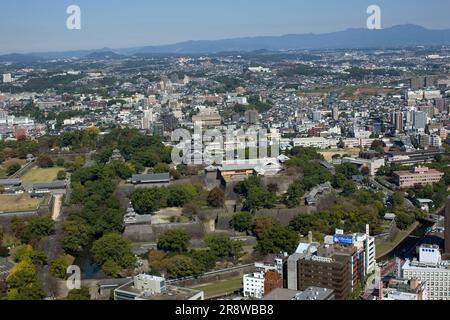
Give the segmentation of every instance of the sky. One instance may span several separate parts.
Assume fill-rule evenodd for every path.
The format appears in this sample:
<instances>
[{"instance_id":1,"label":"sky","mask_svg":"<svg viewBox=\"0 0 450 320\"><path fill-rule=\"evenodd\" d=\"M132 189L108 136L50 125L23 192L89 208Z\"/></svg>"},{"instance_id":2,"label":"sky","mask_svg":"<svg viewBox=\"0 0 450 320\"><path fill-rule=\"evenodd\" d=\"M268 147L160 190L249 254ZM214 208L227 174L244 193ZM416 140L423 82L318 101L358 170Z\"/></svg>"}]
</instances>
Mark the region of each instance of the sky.
<instances>
[{"instance_id":1,"label":"sky","mask_svg":"<svg viewBox=\"0 0 450 320\"><path fill-rule=\"evenodd\" d=\"M382 28L403 24L416 24L432 29L450 29L450 0L444 0L260 0L68 0L3 0L0 6L0 53L13 53L78 50L82 49L121 48L167 44L190 40L211 40L250 36L254 36L311 33L323 33L365 27L368 15L366 11L368 6L374 4L381 7ZM67 30L66 21L69 16L66 12L68 5L78 5L81 10L81 30Z\"/></svg>"}]
</instances>

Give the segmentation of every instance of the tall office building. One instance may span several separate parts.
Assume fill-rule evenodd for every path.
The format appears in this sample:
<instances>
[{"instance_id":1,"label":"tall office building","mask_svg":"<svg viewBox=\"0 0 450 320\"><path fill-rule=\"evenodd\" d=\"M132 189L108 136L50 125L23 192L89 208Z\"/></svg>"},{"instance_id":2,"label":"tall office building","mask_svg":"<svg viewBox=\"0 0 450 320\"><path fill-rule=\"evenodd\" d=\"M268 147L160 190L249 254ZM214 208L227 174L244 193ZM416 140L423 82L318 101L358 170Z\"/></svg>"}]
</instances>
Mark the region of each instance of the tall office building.
<instances>
[{"instance_id":1,"label":"tall office building","mask_svg":"<svg viewBox=\"0 0 450 320\"><path fill-rule=\"evenodd\" d=\"M404 116L402 112L394 112L392 115L392 122L393 126L397 132L401 132L404 131Z\"/></svg>"},{"instance_id":2,"label":"tall office building","mask_svg":"<svg viewBox=\"0 0 450 320\"><path fill-rule=\"evenodd\" d=\"M154 118L153 110L151 109L147 109L143 111L144 115L142 121L142 129L146 129L146 130L150 129L155 119Z\"/></svg>"},{"instance_id":3,"label":"tall office building","mask_svg":"<svg viewBox=\"0 0 450 320\"><path fill-rule=\"evenodd\" d=\"M450 260L450 196L449 196L446 201L445 212L445 242L444 259L449 260Z\"/></svg>"},{"instance_id":4,"label":"tall office building","mask_svg":"<svg viewBox=\"0 0 450 320\"><path fill-rule=\"evenodd\" d=\"M258 111L254 110L249 110L245 112L245 119L246 123L251 125L258 124L259 122L259 115Z\"/></svg>"},{"instance_id":5,"label":"tall office building","mask_svg":"<svg viewBox=\"0 0 450 320\"><path fill-rule=\"evenodd\" d=\"M352 273L350 259L352 258L346 254L335 254L330 257L308 256L301 257L298 261L297 278L299 290L304 290L312 286L319 286L330 289L333 289L337 300L346 300L352 292Z\"/></svg>"},{"instance_id":6,"label":"tall office building","mask_svg":"<svg viewBox=\"0 0 450 320\"><path fill-rule=\"evenodd\" d=\"M413 115L413 128L416 130L425 130L427 123L427 114L424 112L420 111L416 111Z\"/></svg>"},{"instance_id":7,"label":"tall office building","mask_svg":"<svg viewBox=\"0 0 450 320\"><path fill-rule=\"evenodd\" d=\"M317 111L313 111L312 116L312 120L315 122L320 122L322 120L322 116L321 112L316 110Z\"/></svg>"},{"instance_id":8,"label":"tall office building","mask_svg":"<svg viewBox=\"0 0 450 320\"><path fill-rule=\"evenodd\" d=\"M333 120L338 121L339 119L339 108L337 106L333 106L332 109L332 116Z\"/></svg>"}]
</instances>

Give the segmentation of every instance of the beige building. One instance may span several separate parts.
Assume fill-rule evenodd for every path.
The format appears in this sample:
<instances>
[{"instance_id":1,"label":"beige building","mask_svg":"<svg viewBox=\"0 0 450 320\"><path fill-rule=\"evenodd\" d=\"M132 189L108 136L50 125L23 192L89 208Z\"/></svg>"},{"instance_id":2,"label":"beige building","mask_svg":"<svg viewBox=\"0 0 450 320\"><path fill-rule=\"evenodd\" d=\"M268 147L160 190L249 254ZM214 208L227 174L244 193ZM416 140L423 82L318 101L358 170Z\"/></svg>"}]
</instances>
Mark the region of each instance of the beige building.
<instances>
[{"instance_id":1,"label":"beige building","mask_svg":"<svg viewBox=\"0 0 450 320\"><path fill-rule=\"evenodd\" d=\"M199 114L192 116L192 121L195 125L195 123L200 123L200 122L205 126L220 126L222 121L221 117L216 109L210 108L209 108L202 110Z\"/></svg>"},{"instance_id":2,"label":"beige building","mask_svg":"<svg viewBox=\"0 0 450 320\"><path fill-rule=\"evenodd\" d=\"M424 185L436 183L440 181L445 174L434 169L430 169L425 167L417 167L410 171L400 171L394 172L393 177L396 184L402 188L413 187L417 185Z\"/></svg>"}]
</instances>

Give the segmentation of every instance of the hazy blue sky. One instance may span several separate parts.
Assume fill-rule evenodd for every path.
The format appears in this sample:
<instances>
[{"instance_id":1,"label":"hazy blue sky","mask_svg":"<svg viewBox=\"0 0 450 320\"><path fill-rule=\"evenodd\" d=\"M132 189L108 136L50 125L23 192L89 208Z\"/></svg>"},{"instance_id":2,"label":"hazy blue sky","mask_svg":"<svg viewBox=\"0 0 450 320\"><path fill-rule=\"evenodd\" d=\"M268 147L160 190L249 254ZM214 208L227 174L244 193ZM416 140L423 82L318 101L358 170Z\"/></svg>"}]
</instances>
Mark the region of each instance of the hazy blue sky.
<instances>
[{"instance_id":1,"label":"hazy blue sky","mask_svg":"<svg viewBox=\"0 0 450 320\"><path fill-rule=\"evenodd\" d=\"M408 23L416 24L435 29L450 28L450 0L270 0L165 0L161 1L145 0L3 0L0 7L0 52L55 51L77 49L96 49L105 47L116 48L149 45L167 44L186 40L217 39L246 36L269 35L279 35L291 33L319 33L342 30L357 27L365 27L367 18L366 10L369 5L376 4L382 8L382 27ZM72 4L80 5L82 12L82 30L67 30L66 25L66 8Z\"/></svg>"}]
</instances>

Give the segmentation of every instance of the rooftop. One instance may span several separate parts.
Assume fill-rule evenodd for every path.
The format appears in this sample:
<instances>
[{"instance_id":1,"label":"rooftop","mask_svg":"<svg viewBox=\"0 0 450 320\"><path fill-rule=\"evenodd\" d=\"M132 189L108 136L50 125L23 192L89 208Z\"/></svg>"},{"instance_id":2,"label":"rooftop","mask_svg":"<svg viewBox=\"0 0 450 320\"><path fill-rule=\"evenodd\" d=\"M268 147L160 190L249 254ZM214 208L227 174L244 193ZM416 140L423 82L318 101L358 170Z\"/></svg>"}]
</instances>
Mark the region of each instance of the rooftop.
<instances>
[{"instance_id":1,"label":"rooftop","mask_svg":"<svg viewBox=\"0 0 450 320\"><path fill-rule=\"evenodd\" d=\"M199 291L194 289L178 287L167 285L166 290L160 293L156 293L147 295L142 291L134 287L134 281L132 281L118 288L117 291L128 293L137 294L136 300L155 300L159 301L172 300L188 300L201 291Z\"/></svg>"},{"instance_id":2,"label":"rooftop","mask_svg":"<svg viewBox=\"0 0 450 320\"><path fill-rule=\"evenodd\" d=\"M157 174L136 174L132 176L131 180L134 181L148 181L155 182L166 181L170 181L170 173L161 173Z\"/></svg>"},{"instance_id":3,"label":"rooftop","mask_svg":"<svg viewBox=\"0 0 450 320\"><path fill-rule=\"evenodd\" d=\"M304 291L300 293L299 293L295 296L295 300L326 300L331 299L329 298L333 296L333 290L325 288L315 287L309 287Z\"/></svg>"},{"instance_id":4,"label":"rooftop","mask_svg":"<svg viewBox=\"0 0 450 320\"><path fill-rule=\"evenodd\" d=\"M278 301L294 300L296 296L296 295L300 293L300 291L297 291L288 289L280 288L276 288L268 294L264 296L265 297L261 300Z\"/></svg>"}]
</instances>

